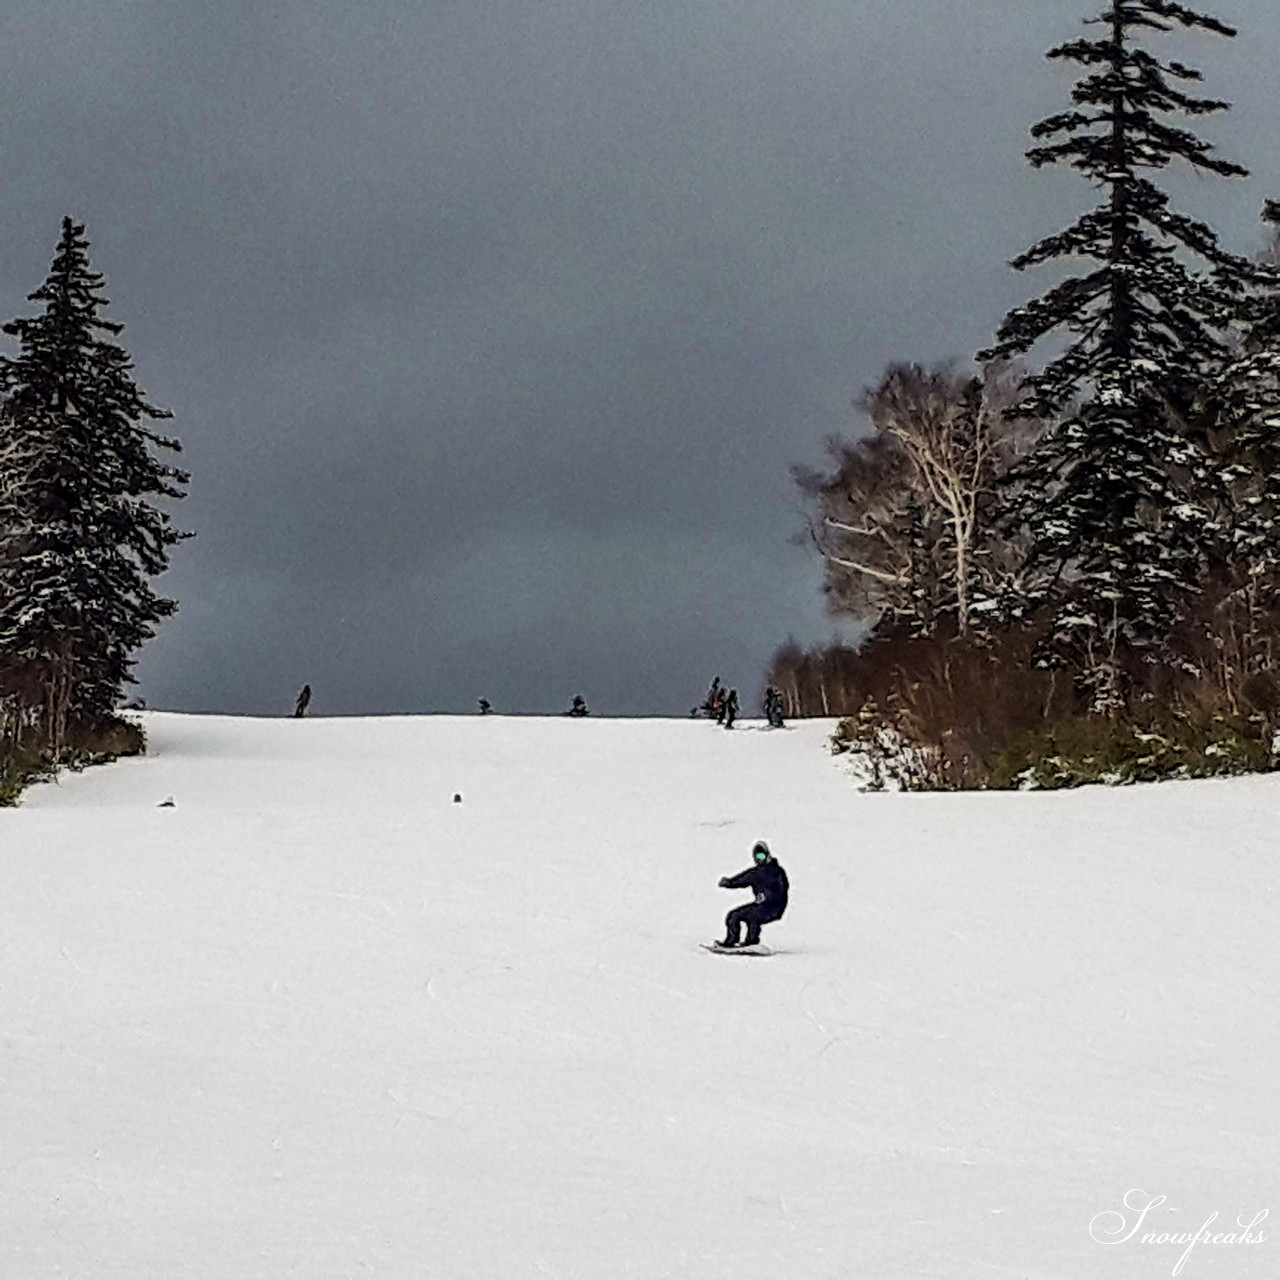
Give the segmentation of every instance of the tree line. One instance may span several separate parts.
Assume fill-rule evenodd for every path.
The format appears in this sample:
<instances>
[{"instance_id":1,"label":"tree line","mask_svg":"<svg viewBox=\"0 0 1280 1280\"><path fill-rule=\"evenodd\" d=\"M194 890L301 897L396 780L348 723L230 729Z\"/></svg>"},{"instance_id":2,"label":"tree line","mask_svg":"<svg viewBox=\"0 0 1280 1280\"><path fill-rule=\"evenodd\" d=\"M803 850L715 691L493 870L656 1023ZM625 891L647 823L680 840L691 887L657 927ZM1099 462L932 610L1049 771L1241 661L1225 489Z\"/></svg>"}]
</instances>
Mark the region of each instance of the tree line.
<instances>
[{"instance_id":1,"label":"tree line","mask_svg":"<svg viewBox=\"0 0 1280 1280\"><path fill-rule=\"evenodd\" d=\"M166 569L171 548L185 537L159 503L183 497L189 476L163 459L181 447L152 425L172 415L150 404L133 379L130 357L114 340L124 326L105 318L104 277L90 266L85 228L66 217L47 279L27 300L37 305L34 314L2 325L17 352L0 355L0 803L11 799L30 776L54 766L141 749L140 732L116 714L131 679L133 655L177 605L153 589L150 579Z\"/></svg>"},{"instance_id":2,"label":"tree line","mask_svg":"<svg viewBox=\"0 0 1280 1280\"><path fill-rule=\"evenodd\" d=\"M1005 317L991 345L976 355L977 372L905 362L891 366L859 402L871 429L857 440L830 440L824 465L796 471L811 514L807 537L823 561L828 606L868 629L863 645L805 652L789 645L776 654L769 676L804 714L848 714L841 740L867 751L908 785L977 786L1081 781L1270 766L1279 698L1273 675L1280 597L1280 203L1263 203L1272 249L1254 260L1230 253L1209 225L1174 209L1154 178L1176 162L1204 175L1238 179L1248 172L1197 136L1185 122L1224 111L1228 103L1191 92L1201 72L1147 48L1175 29L1233 38L1226 23L1171 0L1115 0L1087 24L1098 29L1050 50L1048 58L1082 68L1067 108L1032 126L1031 166L1068 165L1100 194L1099 204L1012 260L1017 271L1069 262L1070 275ZM1042 341L1056 336L1061 348L1038 372L1024 363Z\"/></svg>"}]
</instances>

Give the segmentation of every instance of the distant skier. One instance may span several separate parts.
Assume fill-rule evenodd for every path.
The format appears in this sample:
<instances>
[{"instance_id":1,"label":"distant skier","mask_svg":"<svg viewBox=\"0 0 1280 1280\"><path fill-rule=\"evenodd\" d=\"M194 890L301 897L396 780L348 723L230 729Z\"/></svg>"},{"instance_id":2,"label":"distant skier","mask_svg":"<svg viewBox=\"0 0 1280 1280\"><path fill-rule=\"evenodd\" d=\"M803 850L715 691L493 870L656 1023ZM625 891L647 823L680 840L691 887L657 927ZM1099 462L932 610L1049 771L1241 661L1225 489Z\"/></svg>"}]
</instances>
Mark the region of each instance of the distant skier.
<instances>
[{"instance_id":1,"label":"distant skier","mask_svg":"<svg viewBox=\"0 0 1280 1280\"><path fill-rule=\"evenodd\" d=\"M479 714L483 716L491 713L492 709L490 702L485 698L477 699Z\"/></svg>"},{"instance_id":2,"label":"distant skier","mask_svg":"<svg viewBox=\"0 0 1280 1280\"><path fill-rule=\"evenodd\" d=\"M710 716L716 713L718 702L722 692L720 682L720 678L717 674L713 679L712 683L700 708L703 714Z\"/></svg>"},{"instance_id":3,"label":"distant skier","mask_svg":"<svg viewBox=\"0 0 1280 1280\"><path fill-rule=\"evenodd\" d=\"M773 857L766 842L761 840L752 849L753 866L737 875L720 879L719 887L731 889L746 888L755 891L754 903L731 910L726 917L726 935L720 946L729 948L759 944L761 925L779 920L785 912L788 903L789 885L785 871ZM740 943L740 929L746 924L746 940Z\"/></svg>"},{"instance_id":4,"label":"distant skier","mask_svg":"<svg viewBox=\"0 0 1280 1280\"><path fill-rule=\"evenodd\" d=\"M723 724L726 729L732 729L739 707L738 693L736 689L730 689L724 703L724 709Z\"/></svg>"},{"instance_id":5,"label":"distant skier","mask_svg":"<svg viewBox=\"0 0 1280 1280\"><path fill-rule=\"evenodd\" d=\"M773 728L784 728L783 713L783 701L780 692L771 685L766 690L764 701L764 711L767 722Z\"/></svg>"},{"instance_id":6,"label":"distant skier","mask_svg":"<svg viewBox=\"0 0 1280 1280\"><path fill-rule=\"evenodd\" d=\"M305 684L299 694L295 703L294 718L303 718L309 706L312 696L311 688L309 684Z\"/></svg>"},{"instance_id":7,"label":"distant skier","mask_svg":"<svg viewBox=\"0 0 1280 1280\"><path fill-rule=\"evenodd\" d=\"M572 717L584 717L590 715L585 699L580 695L575 695L570 708L565 714Z\"/></svg>"}]
</instances>

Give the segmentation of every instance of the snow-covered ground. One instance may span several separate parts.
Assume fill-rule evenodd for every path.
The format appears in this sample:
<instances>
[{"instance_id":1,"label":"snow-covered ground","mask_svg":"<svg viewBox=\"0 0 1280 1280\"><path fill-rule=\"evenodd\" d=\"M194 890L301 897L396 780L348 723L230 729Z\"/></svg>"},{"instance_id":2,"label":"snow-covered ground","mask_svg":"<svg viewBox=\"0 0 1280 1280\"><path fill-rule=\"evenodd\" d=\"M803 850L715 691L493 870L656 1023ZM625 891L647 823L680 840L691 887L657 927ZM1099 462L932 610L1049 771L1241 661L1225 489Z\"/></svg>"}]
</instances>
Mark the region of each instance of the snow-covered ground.
<instances>
[{"instance_id":1,"label":"snow-covered ground","mask_svg":"<svg viewBox=\"0 0 1280 1280\"><path fill-rule=\"evenodd\" d=\"M442 717L279 721L147 715L152 754L31 790L18 811L0 811L0 1276L119 1278L638 1278L1134 1280L1170 1276L1186 1246L1140 1242L1142 1232L1226 1231L1270 1208L1261 1243L1196 1244L1184 1277L1280 1276L1280 1030L1276 839L1280 778L1054 794L861 795L825 748L826 722L773 733L748 723L727 733L706 722ZM716 889L718 877L745 868L754 840L765 837L792 877L792 911L764 934L780 953L767 959L713 956L699 949L742 895ZM1158 1203L1133 1238L1101 1243L1137 1221L1121 1200L1136 1188Z\"/></svg>"}]
</instances>

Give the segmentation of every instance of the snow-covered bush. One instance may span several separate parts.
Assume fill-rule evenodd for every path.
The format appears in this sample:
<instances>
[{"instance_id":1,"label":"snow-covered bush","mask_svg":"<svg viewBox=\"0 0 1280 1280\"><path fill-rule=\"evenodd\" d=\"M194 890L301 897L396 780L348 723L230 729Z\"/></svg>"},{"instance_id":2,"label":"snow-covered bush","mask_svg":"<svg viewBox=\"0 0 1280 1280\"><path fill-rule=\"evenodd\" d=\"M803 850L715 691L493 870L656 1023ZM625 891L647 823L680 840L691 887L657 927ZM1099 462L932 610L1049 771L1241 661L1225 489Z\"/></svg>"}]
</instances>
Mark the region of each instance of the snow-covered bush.
<instances>
[{"instance_id":1,"label":"snow-covered bush","mask_svg":"<svg viewBox=\"0 0 1280 1280\"><path fill-rule=\"evenodd\" d=\"M43 776L47 776L51 770L47 757L37 749L19 744L11 739L2 739L0 743L0 807L15 806L24 788Z\"/></svg>"},{"instance_id":2,"label":"snow-covered bush","mask_svg":"<svg viewBox=\"0 0 1280 1280\"><path fill-rule=\"evenodd\" d=\"M867 789L956 790L1069 787L1089 783L1123 783L1263 771L1276 767L1275 741L1280 721L1280 676L1263 670L1242 681L1223 682L1195 664L1133 670L1132 698L1104 716L1091 707L1088 694L1068 673L1037 667L1032 657L1040 643L1036 631L1028 629L988 638L907 638L868 646L861 675L865 695L857 712L841 721L833 736L832 749L856 757Z\"/></svg>"},{"instance_id":3,"label":"snow-covered bush","mask_svg":"<svg viewBox=\"0 0 1280 1280\"><path fill-rule=\"evenodd\" d=\"M1061 788L1097 783L1117 785L1173 779L1242 774L1272 768L1274 759L1270 735L1261 716L1202 708L1185 712L1151 703L1134 713L1117 716L1080 715L1054 723L1014 744L991 775L991 788Z\"/></svg>"},{"instance_id":4,"label":"snow-covered bush","mask_svg":"<svg viewBox=\"0 0 1280 1280\"><path fill-rule=\"evenodd\" d=\"M16 805L25 787L54 776L58 768L79 769L146 752L146 734L136 721L117 716L89 723L73 724L56 748L40 735L9 732L0 737L0 808Z\"/></svg>"},{"instance_id":5,"label":"snow-covered bush","mask_svg":"<svg viewBox=\"0 0 1280 1280\"><path fill-rule=\"evenodd\" d=\"M869 791L938 789L928 785L931 763L927 752L911 744L873 700L867 700L856 715L840 720L832 737L832 751L836 754L849 753L862 790Z\"/></svg>"}]
</instances>

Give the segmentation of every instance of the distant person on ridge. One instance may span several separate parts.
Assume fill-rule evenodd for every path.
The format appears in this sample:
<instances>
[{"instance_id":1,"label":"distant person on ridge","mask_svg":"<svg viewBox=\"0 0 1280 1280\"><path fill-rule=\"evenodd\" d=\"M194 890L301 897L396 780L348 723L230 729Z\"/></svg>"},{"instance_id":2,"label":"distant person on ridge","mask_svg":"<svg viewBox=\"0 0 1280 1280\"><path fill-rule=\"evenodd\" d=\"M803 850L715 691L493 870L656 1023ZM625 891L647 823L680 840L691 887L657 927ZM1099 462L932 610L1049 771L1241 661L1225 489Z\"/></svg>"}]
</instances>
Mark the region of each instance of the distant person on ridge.
<instances>
[{"instance_id":1,"label":"distant person on ridge","mask_svg":"<svg viewBox=\"0 0 1280 1280\"><path fill-rule=\"evenodd\" d=\"M767 722L773 728L784 728L783 713L783 702L781 693L771 685L766 690L764 702L764 711Z\"/></svg>"},{"instance_id":2,"label":"distant person on ridge","mask_svg":"<svg viewBox=\"0 0 1280 1280\"><path fill-rule=\"evenodd\" d=\"M736 689L730 689L724 704L724 713L723 724L726 729L732 729L739 707L738 693Z\"/></svg>"},{"instance_id":3,"label":"distant person on ridge","mask_svg":"<svg viewBox=\"0 0 1280 1280\"><path fill-rule=\"evenodd\" d=\"M478 703L479 715L487 715L491 713L492 709L490 702L485 698L479 698Z\"/></svg>"},{"instance_id":4,"label":"distant person on ridge","mask_svg":"<svg viewBox=\"0 0 1280 1280\"><path fill-rule=\"evenodd\" d=\"M311 686L305 683L298 696L295 704L294 715L295 718L303 718L311 701L312 695Z\"/></svg>"},{"instance_id":5,"label":"distant person on ridge","mask_svg":"<svg viewBox=\"0 0 1280 1280\"><path fill-rule=\"evenodd\" d=\"M584 717L589 715L589 711L585 699L580 695L575 695L570 708L565 714L572 717Z\"/></svg>"},{"instance_id":6,"label":"distant person on ridge","mask_svg":"<svg viewBox=\"0 0 1280 1280\"><path fill-rule=\"evenodd\" d=\"M715 714L718 699L721 694L720 677L716 674L700 708L703 713L709 716Z\"/></svg>"},{"instance_id":7,"label":"distant person on ridge","mask_svg":"<svg viewBox=\"0 0 1280 1280\"><path fill-rule=\"evenodd\" d=\"M726 917L726 935L720 946L727 948L757 945L760 941L761 925L781 919L788 904L789 884L785 871L773 857L766 842L762 840L755 844L752 851L753 865L736 876L720 878L719 887L731 889L748 888L755 893L754 903L731 910ZM746 925L746 940L740 943L740 930Z\"/></svg>"}]
</instances>

